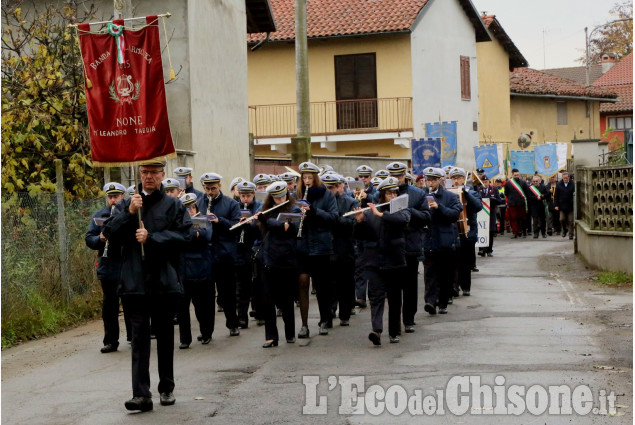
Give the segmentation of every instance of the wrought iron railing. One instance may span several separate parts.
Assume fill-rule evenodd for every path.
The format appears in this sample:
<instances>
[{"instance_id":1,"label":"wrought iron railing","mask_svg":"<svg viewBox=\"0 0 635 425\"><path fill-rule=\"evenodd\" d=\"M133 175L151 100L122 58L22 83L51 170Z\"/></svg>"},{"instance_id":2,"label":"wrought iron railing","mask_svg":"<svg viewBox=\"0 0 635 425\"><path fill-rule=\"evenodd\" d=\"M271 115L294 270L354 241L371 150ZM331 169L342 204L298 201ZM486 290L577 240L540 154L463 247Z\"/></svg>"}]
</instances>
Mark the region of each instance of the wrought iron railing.
<instances>
[{"instance_id":1,"label":"wrought iron railing","mask_svg":"<svg viewBox=\"0 0 635 425\"><path fill-rule=\"evenodd\" d=\"M404 97L400 98L387 98L316 102L310 103L311 123L311 135L333 135L337 134L400 131L412 131L412 98ZM296 104L273 104L271 105L259 105L249 106L249 129L255 138L292 137L297 134L297 111Z\"/></svg>"}]
</instances>

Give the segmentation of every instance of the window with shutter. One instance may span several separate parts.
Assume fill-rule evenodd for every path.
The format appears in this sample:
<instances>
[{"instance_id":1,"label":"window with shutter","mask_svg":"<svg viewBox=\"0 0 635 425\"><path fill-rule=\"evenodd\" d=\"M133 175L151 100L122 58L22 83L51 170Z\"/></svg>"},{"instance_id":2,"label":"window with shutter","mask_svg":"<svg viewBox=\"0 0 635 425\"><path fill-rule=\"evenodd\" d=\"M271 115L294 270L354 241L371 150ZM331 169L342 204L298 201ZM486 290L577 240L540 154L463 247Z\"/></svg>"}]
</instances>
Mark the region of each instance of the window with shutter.
<instances>
[{"instance_id":1,"label":"window with shutter","mask_svg":"<svg viewBox=\"0 0 635 425\"><path fill-rule=\"evenodd\" d=\"M568 123L567 110L567 103L565 102L558 102L556 103L557 107L557 125L567 125Z\"/></svg>"},{"instance_id":2,"label":"window with shutter","mask_svg":"<svg viewBox=\"0 0 635 425\"><path fill-rule=\"evenodd\" d=\"M460 56L460 69L461 99L466 100L471 100L470 72L470 58L465 56Z\"/></svg>"},{"instance_id":3,"label":"window with shutter","mask_svg":"<svg viewBox=\"0 0 635 425\"><path fill-rule=\"evenodd\" d=\"M336 99L337 103L337 129L344 129L373 128L378 127L377 110L376 56L374 52L365 54L343 55L335 56Z\"/></svg>"}]
</instances>

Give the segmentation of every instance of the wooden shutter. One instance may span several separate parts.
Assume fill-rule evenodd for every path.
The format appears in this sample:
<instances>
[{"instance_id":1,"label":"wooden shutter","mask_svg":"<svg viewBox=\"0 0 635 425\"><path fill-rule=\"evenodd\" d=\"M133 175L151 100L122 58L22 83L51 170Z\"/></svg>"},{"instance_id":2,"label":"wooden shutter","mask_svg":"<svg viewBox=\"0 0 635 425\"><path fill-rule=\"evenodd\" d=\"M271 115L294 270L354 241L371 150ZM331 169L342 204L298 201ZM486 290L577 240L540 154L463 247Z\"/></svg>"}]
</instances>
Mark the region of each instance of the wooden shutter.
<instances>
[{"instance_id":1,"label":"wooden shutter","mask_svg":"<svg viewBox=\"0 0 635 425\"><path fill-rule=\"evenodd\" d=\"M557 125L567 125L568 123L567 110L567 103L565 102L556 102L557 108Z\"/></svg>"},{"instance_id":2,"label":"wooden shutter","mask_svg":"<svg viewBox=\"0 0 635 425\"><path fill-rule=\"evenodd\" d=\"M466 56L460 56L460 63L461 95L461 99L466 100L471 100L470 72L470 58Z\"/></svg>"},{"instance_id":3,"label":"wooden shutter","mask_svg":"<svg viewBox=\"0 0 635 425\"><path fill-rule=\"evenodd\" d=\"M335 56L336 100L341 102L337 102L337 129L377 128L377 102L376 61L375 52L366 54L345 55ZM370 99L356 101L358 99Z\"/></svg>"}]
</instances>

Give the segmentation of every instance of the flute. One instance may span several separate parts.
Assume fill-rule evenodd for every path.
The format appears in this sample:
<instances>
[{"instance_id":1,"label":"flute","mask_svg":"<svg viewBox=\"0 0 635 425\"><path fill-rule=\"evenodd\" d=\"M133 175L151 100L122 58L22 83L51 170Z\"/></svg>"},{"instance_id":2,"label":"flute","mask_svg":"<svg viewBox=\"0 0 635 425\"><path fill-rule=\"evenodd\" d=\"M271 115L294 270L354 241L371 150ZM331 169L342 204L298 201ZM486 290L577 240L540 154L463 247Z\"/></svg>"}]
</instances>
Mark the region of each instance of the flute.
<instances>
[{"instance_id":1,"label":"flute","mask_svg":"<svg viewBox=\"0 0 635 425\"><path fill-rule=\"evenodd\" d=\"M243 228L240 235L239 242L237 243L241 244L244 244L244 235L245 231L244 228ZM247 203L244 203L243 205L243 209L247 210Z\"/></svg>"},{"instance_id":2,"label":"flute","mask_svg":"<svg viewBox=\"0 0 635 425\"><path fill-rule=\"evenodd\" d=\"M302 215L300 221L299 228L297 236L297 238L302 238L302 234L303 224L305 217L305 209L302 210ZM309 187L304 187L305 191L303 199L305 201L307 200Z\"/></svg>"},{"instance_id":3,"label":"flute","mask_svg":"<svg viewBox=\"0 0 635 425\"><path fill-rule=\"evenodd\" d=\"M106 242L102 256L102 258L108 258L108 256L109 240L106 241ZM112 205L111 208L110 216L112 216L114 212L115 206L116 205Z\"/></svg>"},{"instance_id":4,"label":"flute","mask_svg":"<svg viewBox=\"0 0 635 425\"><path fill-rule=\"evenodd\" d=\"M342 215L342 217L345 217L363 212L371 209L371 207L366 207L358 210L356 210L350 211ZM390 204L390 202L388 202L384 203L375 205L375 207L380 207L385 206Z\"/></svg>"},{"instance_id":5,"label":"flute","mask_svg":"<svg viewBox=\"0 0 635 425\"><path fill-rule=\"evenodd\" d=\"M229 229L230 231L235 229L245 224L249 223L257 218L257 215L255 215L250 217L245 220L234 225ZM257 214L266 214L288 203L290 201L288 200L287 200L267 210L263 211Z\"/></svg>"}]
</instances>

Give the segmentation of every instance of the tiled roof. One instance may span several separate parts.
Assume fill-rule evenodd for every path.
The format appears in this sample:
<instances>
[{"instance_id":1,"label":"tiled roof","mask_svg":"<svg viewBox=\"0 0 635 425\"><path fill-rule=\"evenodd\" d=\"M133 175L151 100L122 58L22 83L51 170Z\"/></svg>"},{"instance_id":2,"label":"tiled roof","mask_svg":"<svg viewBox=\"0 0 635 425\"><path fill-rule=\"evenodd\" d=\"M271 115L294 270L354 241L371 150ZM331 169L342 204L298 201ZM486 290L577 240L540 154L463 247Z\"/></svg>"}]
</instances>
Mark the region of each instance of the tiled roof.
<instances>
[{"instance_id":1,"label":"tiled roof","mask_svg":"<svg viewBox=\"0 0 635 425\"><path fill-rule=\"evenodd\" d=\"M617 93L618 97L618 102L612 103L600 103L600 113L621 112L633 112L633 88L632 84L630 85L602 86L602 89L608 90Z\"/></svg>"},{"instance_id":2,"label":"tiled roof","mask_svg":"<svg viewBox=\"0 0 635 425\"><path fill-rule=\"evenodd\" d=\"M510 72L510 91L512 94L527 94L580 97L615 98L616 94L612 91L597 87L587 87L569 80L551 75L543 72L528 68L517 68Z\"/></svg>"},{"instance_id":3,"label":"tiled roof","mask_svg":"<svg viewBox=\"0 0 635 425\"><path fill-rule=\"evenodd\" d=\"M306 2L307 8L307 38L318 38L354 35L402 32L410 32L412 25L422 9L430 0L310 0ZM270 33L269 41L290 41L295 39L295 0L269 0L276 24L277 31ZM469 0L458 0L474 26L478 40L490 39L476 11ZM248 34L248 42L253 43L265 39L265 34Z\"/></svg>"},{"instance_id":4,"label":"tiled roof","mask_svg":"<svg viewBox=\"0 0 635 425\"><path fill-rule=\"evenodd\" d=\"M529 65L527 61L501 26L495 15L482 15L481 18L485 25L503 47L509 56L509 64L510 70L517 67L525 67Z\"/></svg>"},{"instance_id":5,"label":"tiled roof","mask_svg":"<svg viewBox=\"0 0 635 425\"><path fill-rule=\"evenodd\" d=\"M601 77L592 84L595 86L606 86L629 85L632 87L633 83L633 55L632 52L622 59Z\"/></svg>"},{"instance_id":6,"label":"tiled roof","mask_svg":"<svg viewBox=\"0 0 635 425\"><path fill-rule=\"evenodd\" d=\"M579 84L586 85L586 66L580 66L578 67L572 67L558 68L546 69L542 71L548 74L567 79L578 83ZM589 66L589 84L593 84L593 82L602 76L602 64L594 64Z\"/></svg>"}]
</instances>

